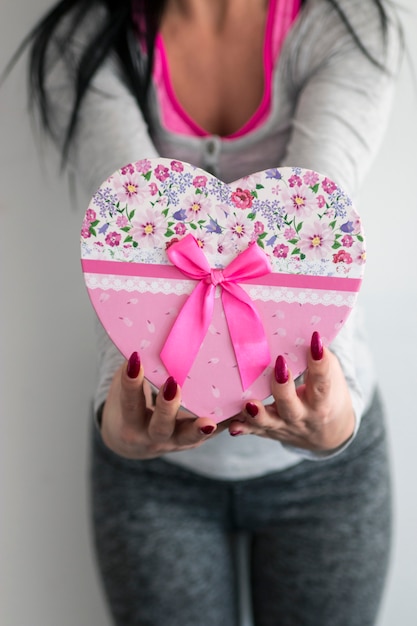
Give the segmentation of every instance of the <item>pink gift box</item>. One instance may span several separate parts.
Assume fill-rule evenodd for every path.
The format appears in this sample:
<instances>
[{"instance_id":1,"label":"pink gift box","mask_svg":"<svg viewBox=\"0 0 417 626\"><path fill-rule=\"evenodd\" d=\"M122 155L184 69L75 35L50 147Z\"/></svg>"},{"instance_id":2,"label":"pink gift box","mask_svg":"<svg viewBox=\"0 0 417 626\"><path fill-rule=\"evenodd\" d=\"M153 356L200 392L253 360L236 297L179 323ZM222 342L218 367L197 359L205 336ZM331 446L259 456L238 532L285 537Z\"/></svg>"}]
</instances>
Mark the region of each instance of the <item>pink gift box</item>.
<instances>
[{"instance_id":1,"label":"pink gift box","mask_svg":"<svg viewBox=\"0 0 417 626\"><path fill-rule=\"evenodd\" d=\"M318 330L325 344L329 344L344 324L355 302L363 274L365 259L364 237L360 220L348 196L333 181L313 171L299 168L276 168L256 173L228 185L204 171L183 162L161 158L136 162L119 169L102 184L92 199L84 219L81 234L82 267L90 299L107 333L127 359L134 350L139 351L147 379L157 387L162 386L168 376L173 375L182 387L182 405L197 415L211 416L220 421L238 413L248 398L264 400L270 395L271 373L277 354L284 355L295 378L304 371L312 332Z\"/></svg>"}]
</instances>

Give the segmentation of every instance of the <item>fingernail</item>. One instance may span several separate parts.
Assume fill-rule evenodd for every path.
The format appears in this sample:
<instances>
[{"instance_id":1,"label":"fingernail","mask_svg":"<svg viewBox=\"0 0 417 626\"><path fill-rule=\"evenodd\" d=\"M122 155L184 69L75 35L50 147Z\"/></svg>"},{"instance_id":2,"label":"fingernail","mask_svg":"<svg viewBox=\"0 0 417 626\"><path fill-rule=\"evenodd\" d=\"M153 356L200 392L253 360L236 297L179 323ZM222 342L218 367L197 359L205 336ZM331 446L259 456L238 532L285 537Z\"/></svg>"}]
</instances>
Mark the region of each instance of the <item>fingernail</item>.
<instances>
[{"instance_id":1,"label":"fingernail","mask_svg":"<svg viewBox=\"0 0 417 626\"><path fill-rule=\"evenodd\" d=\"M279 384L283 384L287 382L289 377L287 364L285 358L281 355L279 355L276 360L275 367L275 379Z\"/></svg>"},{"instance_id":2,"label":"fingernail","mask_svg":"<svg viewBox=\"0 0 417 626\"><path fill-rule=\"evenodd\" d=\"M134 351L131 355L128 361L127 368L127 373L128 377L132 379L137 378L138 374L139 375L141 364L140 358L138 352Z\"/></svg>"},{"instance_id":3,"label":"fingernail","mask_svg":"<svg viewBox=\"0 0 417 626\"><path fill-rule=\"evenodd\" d=\"M171 376L166 380L166 381L164 385L163 392L163 396L166 401L170 401L174 399L176 395L177 391L177 383L175 379Z\"/></svg>"},{"instance_id":4,"label":"fingernail","mask_svg":"<svg viewBox=\"0 0 417 626\"><path fill-rule=\"evenodd\" d=\"M259 411L257 405L251 402L248 402L245 407L248 414L253 418L254 418L257 416Z\"/></svg>"},{"instance_id":5,"label":"fingernail","mask_svg":"<svg viewBox=\"0 0 417 626\"><path fill-rule=\"evenodd\" d=\"M205 435L209 435L214 431L215 427L211 425L207 425L205 426L204 426L200 429L203 434Z\"/></svg>"},{"instance_id":6,"label":"fingernail","mask_svg":"<svg viewBox=\"0 0 417 626\"><path fill-rule=\"evenodd\" d=\"M311 342L311 353L313 360L318 361L322 359L323 355L323 346L322 341L320 335L317 331L314 331L312 335Z\"/></svg>"},{"instance_id":7,"label":"fingernail","mask_svg":"<svg viewBox=\"0 0 417 626\"><path fill-rule=\"evenodd\" d=\"M234 431L230 431L230 435L234 437L237 436L241 435L244 432L240 430L232 430Z\"/></svg>"}]
</instances>

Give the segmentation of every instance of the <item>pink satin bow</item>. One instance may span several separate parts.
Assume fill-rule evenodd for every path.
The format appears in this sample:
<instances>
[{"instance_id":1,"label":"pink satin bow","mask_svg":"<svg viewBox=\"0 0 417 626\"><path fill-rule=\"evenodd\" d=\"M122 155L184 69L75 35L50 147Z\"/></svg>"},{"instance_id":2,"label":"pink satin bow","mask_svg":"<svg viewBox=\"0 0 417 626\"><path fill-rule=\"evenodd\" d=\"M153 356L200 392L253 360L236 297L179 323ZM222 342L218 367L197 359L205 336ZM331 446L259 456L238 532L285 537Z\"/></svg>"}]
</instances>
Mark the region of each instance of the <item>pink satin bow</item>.
<instances>
[{"instance_id":1,"label":"pink satin bow","mask_svg":"<svg viewBox=\"0 0 417 626\"><path fill-rule=\"evenodd\" d=\"M251 244L224 269L211 269L204 254L194 237L190 234L168 248L167 254L171 262L183 273L192 279L200 281L183 306L173 326L161 352L160 356L169 373L182 385L195 360L203 340L208 330L213 313L216 286L220 285L222 289L222 302L244 391L260 376L270 362L270 353L262 322L249 296L237 283L260 277L272 271L269 259L257 244Z\"/></svg>"}]
</instances>

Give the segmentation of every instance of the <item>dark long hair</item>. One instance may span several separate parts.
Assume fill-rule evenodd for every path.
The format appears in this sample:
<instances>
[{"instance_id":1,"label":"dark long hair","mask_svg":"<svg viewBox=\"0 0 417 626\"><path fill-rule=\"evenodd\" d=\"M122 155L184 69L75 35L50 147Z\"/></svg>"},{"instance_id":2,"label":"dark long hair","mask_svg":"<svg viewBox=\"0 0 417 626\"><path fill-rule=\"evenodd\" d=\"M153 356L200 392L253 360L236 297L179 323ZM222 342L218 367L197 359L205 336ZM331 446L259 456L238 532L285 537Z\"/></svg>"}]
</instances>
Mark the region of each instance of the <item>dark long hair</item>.
<instances>
[{"instance_id":1,"label":"dark long hair","mask_svg":"<svg viewBox=\"0 0 417 626\"><path fill-rule=\"evenodd\" d=\"M71 42L84 18L91 11L104 8L103 17L97 24L97 29L82 51L76 68L74 82L74 99L71 113L65 133L62 149L63 162L66 161L70 144L74 134L82 101L95 74L111 52L118 58L126 84L136 100L147 122L149 118L147 96L151 78L155 40L167 0L60 0L41 20L28 35L23 42L11 63L18 57L24 48L29 47L29 63L28 70L30 103L33 109L38 111L43 128L52 135L51 116L51 106L46 85L48 74L51 68L49 55L51 42L63 23L68 21L65 32L60 39L60 51L65 56L67 44ZM374 57L361 41L337 0L326 0L336 10L359 49L370 62L384 70L380 60ZM372 0L378 9L383 39L387 36L388 17L382 0ZM144 49L137 44L139 35L144 44ZM132 20L133 11L139 19ZM308 0L302 0L303 5Z\"/></svg>"}]
</instances>

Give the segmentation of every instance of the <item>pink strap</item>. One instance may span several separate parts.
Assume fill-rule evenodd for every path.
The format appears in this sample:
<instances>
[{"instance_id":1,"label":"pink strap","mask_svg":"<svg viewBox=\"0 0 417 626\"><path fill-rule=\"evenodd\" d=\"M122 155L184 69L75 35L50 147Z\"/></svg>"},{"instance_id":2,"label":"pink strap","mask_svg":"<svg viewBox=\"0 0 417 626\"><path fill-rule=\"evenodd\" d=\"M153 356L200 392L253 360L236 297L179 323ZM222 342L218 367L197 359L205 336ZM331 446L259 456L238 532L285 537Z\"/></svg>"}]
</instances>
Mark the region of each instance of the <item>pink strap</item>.
<instances>
[{"instance_id":1,"label":"pink strap","mask_svg":"<svg viewBox=\"0 0 417 626\"><path fill-rule=\"evenodd\" d=\"M251 244L225 268L221 270L210 268L205 255L192 235L188 235L168 248L167 254L171 262L187 276L200 281L183 306L171 330L160 355L169 373L182 385L187 377L209 327L213 313L216 286L220 285L222 289L222 302L244 391L258 378L269 364L271 359L267 341L261 320L249 296L237 283L270 273L272 269L268 258L257 244Z\"/></svg>"}]
</instances>

